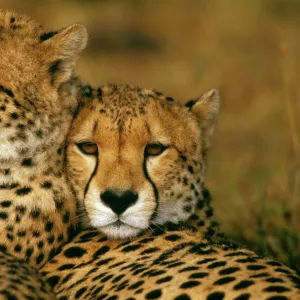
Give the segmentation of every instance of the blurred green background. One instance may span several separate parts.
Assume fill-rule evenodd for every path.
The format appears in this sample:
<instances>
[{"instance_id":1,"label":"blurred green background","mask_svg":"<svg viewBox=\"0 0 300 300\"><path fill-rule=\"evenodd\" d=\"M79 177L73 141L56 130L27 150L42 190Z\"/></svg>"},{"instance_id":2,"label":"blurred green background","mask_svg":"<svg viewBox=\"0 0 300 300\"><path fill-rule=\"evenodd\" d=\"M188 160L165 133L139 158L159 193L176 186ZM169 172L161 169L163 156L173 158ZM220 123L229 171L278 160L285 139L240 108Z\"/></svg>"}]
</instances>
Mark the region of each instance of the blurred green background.
<instances>
[{"instance_id":1,"label":"blurred green background","mask_svg":"<svg viewBox=\"0 0 300 300\"><path fill-rule=\"evenodd\" d=\"M209 157L207 180L213 195L216 215L225 233L239 243L247 245L261 254L271 256L296 268L300 268L300 117L300 1L294 0L220 0L194 1L190 0L108 1L84 1L0 0L2 9L11 9L28 14L36 19L50 31L77 22L87 25L90 36L88 49L84 52L78 65L78 72L84 80L96 85L112 82L137 84L143 87L153 87L182 101L196 96L208 89L215 87L220 89L222 100L222 112Z\"/></svg>"}]
</instances>

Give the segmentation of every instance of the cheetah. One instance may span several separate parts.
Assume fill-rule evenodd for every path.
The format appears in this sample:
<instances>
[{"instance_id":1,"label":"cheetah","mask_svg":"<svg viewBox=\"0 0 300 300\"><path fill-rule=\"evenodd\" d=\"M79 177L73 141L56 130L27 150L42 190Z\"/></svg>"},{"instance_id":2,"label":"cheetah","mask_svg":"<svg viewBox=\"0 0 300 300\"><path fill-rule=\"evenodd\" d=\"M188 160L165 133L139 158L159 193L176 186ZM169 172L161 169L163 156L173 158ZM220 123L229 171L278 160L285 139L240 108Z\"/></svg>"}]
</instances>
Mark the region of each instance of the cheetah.
<instances>
[{"instance_id":1,"label":"cheetah","mask_svg":"<svg viewBox=\"0 0 300 300\"><path fill-rule=\"evenodd\" d=\"M25 281L25 291L21 286L24 276L42 265L55 254L58 248L67 242L76 224L76 201L67 183L64 171L64 141L77 106L76 89L77 79L72 75L78 53L85 48L87 41L87 33L84 26L76 24L56 32L46 33L42 27L29 17L6 11L0 13L0 126L1 130L0 151L0 270L0 295L12 294L12 299L18 295L22 299L26 298L26 289L33 289L36 296L39 282L35 286ZM48 295L47 290L40 290L41 294ZM17 265L21 268L16 271ZM15 260L15 264L10 263Z\"/></svg>"},{"instance_id":2,"label":"cheetah","mask_svg":"<svg viewBox=\"0 0 300 300\"><path fill-rule=\"evenodd\" d=\"M66 155L68 175L81 209L79 217L83 219L83 227L87 227L70 242L61 248L59 253L41 268L41 273L52 287L58 299L97 299L116 300L165 299L230 300L264 299L273 300L300 299L300 277L295 271L275 261L261 257L246 249L237 246L219 237L214 231L209 193L204 187L205 158L219 110L218 93L213 90L196 99L182 105L154 90L148 90L126 85L108 85L96 90L86 86L80 92L80 107L68 135Z\"/></svg>"},{"instance_id":3,"label":"cheetah","mask_svg":"<svg viewBox=\"0 0 300 300\"><path fill-rule=\"evenodd\" d=\"M168 222L176 224L187 220L194 212L197 204L203 206L198 225L204 227L207 232L212 229L210 222L204 223L206 216L213 213L209 203L201 199L204 183L205 159L211 136L219 114L219 97L216 89L206 93L197 101L188 102L186 109L175 103L171 97L166 98L158 91L142 89L128 85L118 85L110 84L93 91L87 86L81 89L82 98L78 100L82 105L70 129L67 150L67 170L69 179L80 205L79 212L84 227L89 226L96 228L109 237L114 239L134 237L151 226L160 226Z\"/></svg>"}]
</instances>

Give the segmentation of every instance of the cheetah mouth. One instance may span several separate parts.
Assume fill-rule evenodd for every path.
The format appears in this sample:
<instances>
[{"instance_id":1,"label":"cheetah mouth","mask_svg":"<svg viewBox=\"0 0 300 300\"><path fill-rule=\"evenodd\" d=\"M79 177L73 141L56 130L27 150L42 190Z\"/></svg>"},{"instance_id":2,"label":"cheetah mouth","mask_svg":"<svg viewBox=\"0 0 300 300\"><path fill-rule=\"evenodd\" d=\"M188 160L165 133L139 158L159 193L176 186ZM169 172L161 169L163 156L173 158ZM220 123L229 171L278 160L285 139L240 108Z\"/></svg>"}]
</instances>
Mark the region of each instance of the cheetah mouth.
<instances>
[{"instance_id":1,"label":"cheetah mouth","mask_svg":"<svg viewBox=\"0 0 300 300\"><path fill-rule=\"evenodd\" d=\"M115 239L122 239L134 237L139 233L140 233L142 229L133 226L121 221L122 220L118 220L104 226L103 226L97 228L105 234L106 234L108 238Z\"/></svg>"},{"instance_id":2,"label":"cheetah mouth","mask_svg":"<svg viewBox=\"0 0 300 300\"><path fill-rule=\"evenodd\" d=\"M137 227L131 225L124 222L119 219L118 220L108 224L102 227L116 227L114 228L128 227L133 228L137 230L141 230L141 228L137 228Z\"/></svg>"}]
</instances>

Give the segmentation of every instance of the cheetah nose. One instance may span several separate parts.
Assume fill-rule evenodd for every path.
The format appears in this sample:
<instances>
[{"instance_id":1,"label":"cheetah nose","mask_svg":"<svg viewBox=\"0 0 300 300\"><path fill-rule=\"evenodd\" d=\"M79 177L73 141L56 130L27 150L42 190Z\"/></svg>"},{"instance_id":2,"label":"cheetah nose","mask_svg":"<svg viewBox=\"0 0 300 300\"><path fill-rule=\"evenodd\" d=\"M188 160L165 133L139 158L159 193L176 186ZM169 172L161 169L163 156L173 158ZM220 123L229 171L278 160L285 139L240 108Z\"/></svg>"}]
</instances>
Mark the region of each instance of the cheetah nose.
<instances>
[{"instance_id":1,"label":"cheetah nose","mask_svg":"<svg viewBox=\"0 0 300 300\"><path fill-rule=\"evenodd\" d=\"M123 213L127 208L133 205L137 202L138 196L137 194L129 190L123 191L109 190L107 190L102 193L101 193L100 197L105 205L111 208L115 213L119 215Z\"/></svg>"}]
</instances>

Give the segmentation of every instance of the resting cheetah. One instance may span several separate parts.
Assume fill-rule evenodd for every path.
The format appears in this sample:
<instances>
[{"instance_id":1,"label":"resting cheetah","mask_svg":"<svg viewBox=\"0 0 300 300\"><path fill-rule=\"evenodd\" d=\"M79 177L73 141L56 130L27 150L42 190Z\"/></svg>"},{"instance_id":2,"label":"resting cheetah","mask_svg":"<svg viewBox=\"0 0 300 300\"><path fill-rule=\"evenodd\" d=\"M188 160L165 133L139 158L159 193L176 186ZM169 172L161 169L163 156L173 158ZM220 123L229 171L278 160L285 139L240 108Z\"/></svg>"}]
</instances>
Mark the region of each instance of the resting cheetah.
<instances>
[{"instance_id":1,"label":"resting cheetah","mask_svg":"<svg viewBox=\"0 0 300 300\"><path fill-rule=\"evenodd\" d=\"M110 85L96 91L88 87L83 90L80 109L71 128L68 139L67 156L69 175L77 197L82 205L82 216L88 225L96 228L83 231L57 255L41 269L59 299L127 299L174 299L178 300L199 299L213 300L230 299L240 300L253 299L283 300L290 299L300 299L300 279L295 271L277 262L259 257L249 250L241 249L227 243L218 243L213 234L211 218L212 210L209 205L209 194L202 188L205 154L219 108L216 91L208 92L199 100L190 102L184 107L154 91L139 89L134 87ZM137 235L138 237L124 241L107 239ZM142 234L142 230L148 228L151 222L155 225ZM183 221L189 218L186 225L174 223ZM110 197L102 196L110 190Z\"/></svg>"},{"instance_id":2,"label":"resting cheetah","mask_svg":"<svg viewBox=\"0 0 300 300\"><path fill-rule=\"evenodd\" d=\"M198 225L210 230L211 224L203 222L206 216L211 214L212 210L208 203L200 199L204 180L205 158L210 138L219 113L219 99L217 90L213 90L203 95L197 103L189 102L186 108L173 103L173 99L164 97L161 93L151 90L145 90L127 85L115 85L111 84L93 91L88 87L82 87L83 100L81 99L82 106L70 130L67 151L67 167L71 184L81 205L81 215L85 225L97 228L111 238L123 238L134 237L152 224L159 226L168 222L177 223L185 221L194 213L197 202L203 207Z\"/></svg>"},{"instance_id":3,"label":"resting cheetah","mask_svg":"<svg viewBox=\"0 0 300 300\"><path fill-rule=\"evenodd\" d=\"M45 33L39 25L28 17L10 12L0 12L0 125L1 129L0 154L0 257L1 264L0 273L0 295L17 294L23 299L27 297L25 291L31 287L24 282L27 287L24 291L19 287L23 281L22 275L32 270L29 265L39 268L56 253L56 250L68 240L68 236L75 224L76 202L67 184L63 170L64 141L77 105L75 84L76 80L71 78L77 55L86 45L87 37L86 28L78 24L68 27L56 33ZM13 281L7 274L16 277ZM15 258L16 264L10 264ZM35 288L41 283L37 282ZM15 270L20 265L20 270ZM3 278L8 278L6 283ZM24 264L24 260L30 265Z\"/></svg>"}]
</instances>

